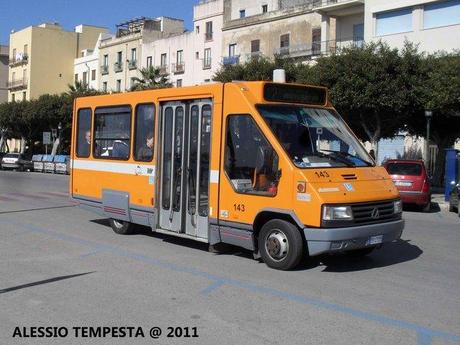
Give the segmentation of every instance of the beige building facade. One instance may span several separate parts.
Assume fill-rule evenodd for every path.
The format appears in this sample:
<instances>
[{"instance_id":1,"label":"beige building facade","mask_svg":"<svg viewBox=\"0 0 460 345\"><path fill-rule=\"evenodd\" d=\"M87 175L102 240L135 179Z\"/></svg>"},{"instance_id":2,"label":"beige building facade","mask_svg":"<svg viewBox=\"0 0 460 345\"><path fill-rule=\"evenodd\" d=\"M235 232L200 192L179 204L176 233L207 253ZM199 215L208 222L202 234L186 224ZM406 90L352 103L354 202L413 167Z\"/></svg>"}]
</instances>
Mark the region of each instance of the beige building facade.
<instances>
[{"instance_id":1,"label":"beige building facade","mask_svg":"<svg viewBox=\"0 0 460 345\"><path fill-rule=\"evenodd\" d=\"M47 23L36 26L31 26L19 31L15 32L10 35L8 84L8 101L18 101L34 99L43 94L54 94L64 92L68 89L68 85L74 83L74 61L82 50L93 48L100 34L108 30L97 26L78 25L73 32L65 31L58 23Z\"/></svg>"},{"instance_id":2,"label":"beige building facade","mask_svg":"<svg viewBox=\"0 0 460 345\"><path fill-rule=\"evenodd\" d=\"M99 46L99 67L100 65L99 89L103 91L111 92L123 92L129 90L133 84L133 78L140 76L139 70L143 59L143 45L170 36L184 33L184 27L183 20L165 17L155 18L157 19L142 18L134 19L130 21L117 25L117 34L102 39Z\"/></svg>"},{"instance_id":3,"label":"beige building facade","mask_svg":"<svg viewBox=\"0 0 460 345\"><path fill-rule=\"evenodd\" d=\"M7 87L8 75L9 53L9 49L8 46L0 45L0 103L6 102L8 99L8 91Z\"/></svg>"}]
</instances>

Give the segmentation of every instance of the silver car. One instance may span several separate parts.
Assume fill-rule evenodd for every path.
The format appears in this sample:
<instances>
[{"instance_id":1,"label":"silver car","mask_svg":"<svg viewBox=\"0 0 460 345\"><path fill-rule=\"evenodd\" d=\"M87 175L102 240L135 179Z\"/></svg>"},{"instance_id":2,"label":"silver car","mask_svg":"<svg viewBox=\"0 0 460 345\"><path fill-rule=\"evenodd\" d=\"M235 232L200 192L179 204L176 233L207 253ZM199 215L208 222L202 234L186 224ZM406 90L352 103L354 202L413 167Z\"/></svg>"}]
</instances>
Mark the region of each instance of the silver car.
<instances>
[{"instance_id":1,"label":"silver car","mask_svg":"<svg viewBox=\"0 0 460 345\"><path fill-rule=\"evenodd\" d=\"M21 163L21 162L23 158L21 154L19 153L9 153L5 155L4 155L2 159L1 165L2 169L22 169L23 167Z\"/></svg>"}]
</instances>

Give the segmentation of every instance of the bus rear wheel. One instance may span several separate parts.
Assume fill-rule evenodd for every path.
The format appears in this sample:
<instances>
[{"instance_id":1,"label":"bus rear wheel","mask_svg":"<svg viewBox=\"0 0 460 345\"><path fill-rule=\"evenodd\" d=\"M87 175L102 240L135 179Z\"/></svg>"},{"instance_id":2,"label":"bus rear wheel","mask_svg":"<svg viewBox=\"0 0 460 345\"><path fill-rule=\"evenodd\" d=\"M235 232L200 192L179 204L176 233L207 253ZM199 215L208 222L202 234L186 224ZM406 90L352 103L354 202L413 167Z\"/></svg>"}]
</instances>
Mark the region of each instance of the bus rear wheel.
<instances>
[{"instance_id":1,"label":"bus rear wheel","mask_svg":"<svg viewBox=\"0 0 460 345\"><path fill-rule=\"evenodd\" d=\"M304 250L303 251L304 241L297 227L289 222L282 220L276 219L268 222L261 229L258 240L260 254L263 260L269 267L281 270L288 270L293 268L299 264L303 256Z\"/></svg>"},{"instance_id":2,"label":"bus rear wheel","mask_svg":"<svg viewBox=\"0 0 460 345\"><path fill-rule=\"evenodd\" d=\"M112 217L109 221L112 228L115 233L119 234L126 235L134 233L135 225L129 222L120 220L112 219Z\"/></svg>"}]
</instances>

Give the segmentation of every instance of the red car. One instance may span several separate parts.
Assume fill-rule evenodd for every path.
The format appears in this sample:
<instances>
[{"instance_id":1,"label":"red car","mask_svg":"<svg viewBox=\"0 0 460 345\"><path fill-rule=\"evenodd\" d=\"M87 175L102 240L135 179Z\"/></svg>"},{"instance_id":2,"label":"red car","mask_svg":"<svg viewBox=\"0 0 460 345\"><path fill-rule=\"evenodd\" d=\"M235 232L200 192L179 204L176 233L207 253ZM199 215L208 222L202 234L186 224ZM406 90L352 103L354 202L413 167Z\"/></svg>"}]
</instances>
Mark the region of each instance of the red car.
<instances>
[{"instance_id":1,"label":"red car","mask_svg":"<svg viewBox=\"0 0 460 345\"><path fill-rule=\"evenodd\" d=\"M427 173L426 169L422 160L387 160L384 164L396 187L399 190L402 202L409 204L415 204L422 208L423 212L429 212L431 205L431 190L430 179Z\"/></svg>"}]
</instances>

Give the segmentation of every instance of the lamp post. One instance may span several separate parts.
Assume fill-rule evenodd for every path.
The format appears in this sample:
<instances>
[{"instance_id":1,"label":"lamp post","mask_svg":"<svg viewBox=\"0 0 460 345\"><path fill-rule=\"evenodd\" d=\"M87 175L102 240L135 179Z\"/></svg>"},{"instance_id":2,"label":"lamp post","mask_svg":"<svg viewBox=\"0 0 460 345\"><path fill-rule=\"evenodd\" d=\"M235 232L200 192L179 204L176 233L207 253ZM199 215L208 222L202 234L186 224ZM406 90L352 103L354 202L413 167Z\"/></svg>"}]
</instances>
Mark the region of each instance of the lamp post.
<instances>
[{"instance_id":1,"label":"lamp post","mask_svg":"<svg viewBox=\"0 0 460 345\"><path fill-rule=\"evenodd\" d=\"M429 173L431 173L429 158L429 149L430 131L430 127L431 119L433 115L433 112L430 110L425 110L425 116L427 123L427 129L425 145L425 162Z\"/></svg>"},{"instance_id":2,"label":"lamp post","mask_svg":"<svg viewBox=\"0 0 460 345\"><path fill-rule=\"evenodd\" d=\"M61 146L61 138L62 124L60 121L58 124L58 147Z\"/></svg>"}]
</instances>

